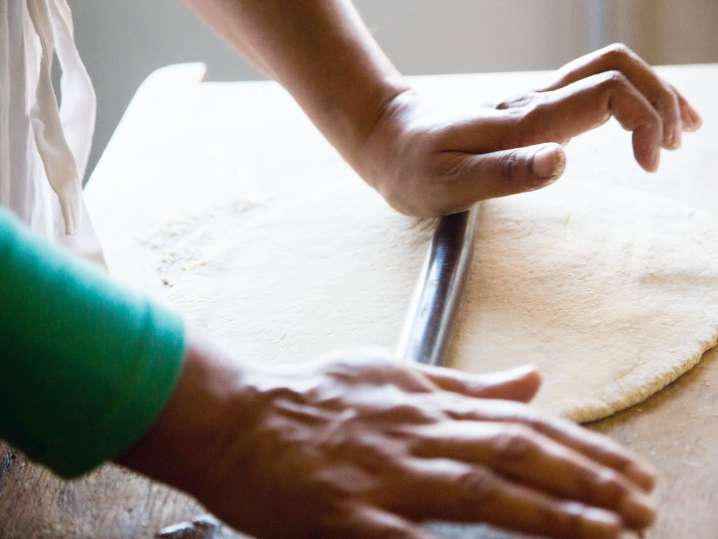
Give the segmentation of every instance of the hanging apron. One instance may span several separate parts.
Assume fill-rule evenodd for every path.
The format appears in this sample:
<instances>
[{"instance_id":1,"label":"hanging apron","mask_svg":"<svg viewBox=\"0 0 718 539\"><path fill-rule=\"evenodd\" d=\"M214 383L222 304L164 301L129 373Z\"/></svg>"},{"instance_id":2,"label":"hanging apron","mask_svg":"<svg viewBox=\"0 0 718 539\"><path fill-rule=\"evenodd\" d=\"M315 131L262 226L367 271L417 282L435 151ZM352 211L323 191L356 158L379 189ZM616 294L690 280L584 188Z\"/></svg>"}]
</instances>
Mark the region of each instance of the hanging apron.
<instances>
[{"instance_id":1,"label":"hanging apron","mask_svg":"<svg viewBox=\"0 0 718 539\"><path fill-rule=\"evenodd\" d=\"M82 183L90 151L95 119L96 101L93 87L75 45L71 12L66 0L0 0L0 205L7 207L34 232L60 244L83 257L104 264L101 248L82 200ZM60 89L61 101L59 106L53 84L52 71L55 55L61 69Z\"/></svg>"}]
</instances>

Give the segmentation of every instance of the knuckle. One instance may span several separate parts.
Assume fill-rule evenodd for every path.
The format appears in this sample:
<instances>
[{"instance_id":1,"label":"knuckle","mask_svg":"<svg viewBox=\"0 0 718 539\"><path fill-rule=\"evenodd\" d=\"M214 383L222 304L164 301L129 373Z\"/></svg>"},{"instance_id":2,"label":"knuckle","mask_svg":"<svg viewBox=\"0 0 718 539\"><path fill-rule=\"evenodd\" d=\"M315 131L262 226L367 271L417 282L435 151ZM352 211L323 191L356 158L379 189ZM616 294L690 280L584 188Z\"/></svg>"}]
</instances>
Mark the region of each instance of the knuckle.
<instances>
[{"instance_id":1,"label":"knuckle","mask_svg":"<svg viewBox=\"0 0 718 539\"><path fill-rule=\"evenodd\" d=\"M523 423L526 427L541 434L548 435L552 433L561 431L559 425L552 419L543 416L533 409L529 409L527 410L522 410L520 416Z\"/></svg>"},{"instance_id":2,"label":"knuckle","mask_svg":"<svg viewBox=\"0 0 718 539\"><path fill-rule=\"evenodd\" d=\"M521 162L521 153L517 150L511 150L504 153L498 158L498 166L501 176L509 183L513 183L517 179L519 175L518 173Z\"/></svg>"},{"instance_id":3,"label":"knuckle","mask_svg":"<svg viewBox=\"0 0 718 539\"><path fill-rule=\"evenodd\" d=\"M541 131L541 127L551 118L552 106L550 93L537 94L529 100L523 103L521 107L504 112L506 123L509 127L507 140L502 141L503 147L509 148L524 147L536 142L535 134Z\"/></svg>"},{"instance_id":4,"label":"knuckle","mask_svg":"<svg viewBox=\"0 0 718 539\"><path fill-rule=\"evenodd\" d=\"M426 424L435 422L437 420L437 416L434 411L420 407L413 403L400 403L386 409L386 415L390 418L395 420L395 422L403 423L407 422L415 424Z\"/></svg>"},{"instance_id":5,"label":"knuckle","mask_svg":"<svg viewBox=\"0 0 718 539\"><path fill-rule=\"evenodd\" d=\"M657 99L655 105L659 110L667 112L670 114L675 114L677 117L679 113L679 102L677 97L674 92L664 85L662 85L659 91L659 94Z\"/></svg>"},{"instance_id":6,"label":"knuckle","mask_svg":"<svg viewBox=\"0 0 718 539\"><path fill-rule=\"evenodd\" d=\"M662 130L663 126L663 118L660 112L654 108L648 107L646 113L651 117L651 123L660 126Z\"/></svg>"},{"instance_id":7,"label":"knuckle","mask_svg":"<svg viewBox=\"0 0 718 539\"><path fill-rule=\"evenodd\" d=\"M276 454L290 440L296 440L301 437L301 433L291 421L279 414L271 413L264 419L261 432L261 436L257 437L256 443L261 452L265 454Z\"/></svg>"},{"instance_id":8,"label":"knuckle","mask_svg":"<svg viewBox=\"0 0 718 539\"><path fill-rule=\"evenodd\" d=\"M519 425L511 425L495 436L493 443L493 448L497 456L503 460L522 460L532 455L536 449L536 443L534 442L532 433L526 427Z\"/></svg>"},{"instance_id":9,"label":"knuckle","mask_svg":"<svg viewBox=\"0 0 718 539\"><path fill-rule=\"evenodd\" d=\"M602 52L602 56L611 63L621 62L633 55L633 51L625 44L621 42L615 42L605 47Z\"/></svg>"},{"instance_id":10,"label":"knuckle","mask_svg":"<svg viewBox=\"0 0 718 539\"><path fill-rule=\"evenodd\" d=\"M498 480L494 474L488 470L484 469L476 469L465 472L459 476L458 481L459 487L463 497L463 501L470 505L481 503L485 504L496 497L500 488Z\"/></svg>"},{"instance_id":11,"label":"knuckle","mask_svg":"<svg viewBox=\"0 0 718 539\"><path fill-rule=\"evenodd\" d=\"M604 72L602 80L602 85L610 89L625 88L629 84L628 80L624 74L620 71L615 69Z\"/></svg>"},{"instance_id":12,"label":"knuckle","mask_svg":"<svg viewBox=\"0 0 718 539\"><path fill-rule=\"evenodd\" d=\"M400 387L405 385L405 380L409 377L410 371L392 361L384 353L367 351L361 355L351 356L331 361L322 366L321 372L333 383L350 384L368 384L373 386L390 385ZM331 390L327 393L334 394L335 392ZM306 391L301 395L307 395Z\"/></svg>"},{"instance_id":13,"label":"knuckle","mask_svg":"<svg viewBox=\"0 0 718 539\"><path fill-rule=\"evenodd\" d=\"M624 495L628 493L628 488L626 484L620 480L619 476L615 471L605 468L591 473L592 476L591 481L592 482L591 489L592 490L596 489L608 493L608 498L613 499L619 499Z\"/></svg>"}]
</instances>

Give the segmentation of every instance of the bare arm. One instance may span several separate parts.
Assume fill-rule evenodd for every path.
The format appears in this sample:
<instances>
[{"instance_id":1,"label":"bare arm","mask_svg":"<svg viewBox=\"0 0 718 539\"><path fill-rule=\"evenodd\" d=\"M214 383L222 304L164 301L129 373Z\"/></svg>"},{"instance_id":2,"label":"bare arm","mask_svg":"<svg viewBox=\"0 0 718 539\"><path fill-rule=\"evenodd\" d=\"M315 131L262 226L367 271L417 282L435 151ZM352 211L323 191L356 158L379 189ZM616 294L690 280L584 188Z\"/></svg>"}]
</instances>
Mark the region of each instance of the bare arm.
<instances>
[{"instance_id":1,"label":"bare arm","mask_svg":"<svg viewBox=\"0 0 718 539\"><path fill-rule=\"evenodd\" d=\"M441 103L430 103L415 93L379 48L349 0L184 0L191 8L263 70L287 88L306 113L357 172L398 210L413 215L436 215L463 210L479 200L542 188L556 180L563 173L566 157L562 146L575 136L599 126L613 116L631 133L635 159L647 171L657 170L661 149L675 149L681 146L682 132L698 129L701 118L679 91L663 80L639 57L623 45L612 45L564 65L550 84L493 108L477 107L465 112L445 111Z\"/></svg>"},{"instance_id":2,"label":"bare arm","mask_svg":"<svg viewBox=\"0 0 718 539\"><path fill-rule=\"evenodd\" d=\"M364 25L352 4L344 0L302 1L270 0L184 0L189 7L205 20L228 41L243 52L256 66L285 87L324 134L348 160L352 161L356 149L368 135L381 112L383 106L407 87L400 74L381 50Z\"/></svg>"}]
</instances>

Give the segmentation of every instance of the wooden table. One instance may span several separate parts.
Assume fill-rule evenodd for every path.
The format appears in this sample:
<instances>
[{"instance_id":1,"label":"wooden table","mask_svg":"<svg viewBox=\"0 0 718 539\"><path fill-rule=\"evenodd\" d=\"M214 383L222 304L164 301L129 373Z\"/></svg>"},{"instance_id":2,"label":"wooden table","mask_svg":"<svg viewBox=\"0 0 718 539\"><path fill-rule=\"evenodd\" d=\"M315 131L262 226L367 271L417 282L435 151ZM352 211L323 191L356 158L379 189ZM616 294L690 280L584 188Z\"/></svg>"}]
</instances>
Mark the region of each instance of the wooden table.
<instances>
[{"instance_id":1,"label":"wooden table","mask_svg":"<svg viewBox=\"0 0 718 539\"><path fill-rule=\"evenodd\" d=\"M339 174L353 174L280 88L271 83L201 83L204 71L199 64L166 67L152 75L139 90L96 169L87 192L88 205L104 244L110 268L118 279L161 298L162 284L147 261L126 257L140 228L160 223L179 210L211 204L233 195L240 180L259 192L289 197L299 189L311 189L325 181L327 167ZM658 494L660 517L649 538L718 538L718 363L715 352L708 352L699 366L647 402L592 426L651 458L662 474ZM192 499L109 465L76 482L64 483L4 446L0 446L0 538L126 538L151 537L163 526L191 518L202 511ZM718 99L718 65L665 67L661 71L690 97L704 115L705 125L700 133L687 136L681 153L665 153L660 173L652 176L642 173L632 161L628 136L613 124L575 140L568 149L569 165L563 182L581 176L610 184L621 184L654 191L680 201L718 213ZM418 77L414 83L428 95L469 107L530 88L544 77L543 73L507 73L497 74ZM451 537L515 537L481 528L443 527L442 532ZM241 537L229 530L222 530L221 537Z\"/></svg>"}]
</instances>

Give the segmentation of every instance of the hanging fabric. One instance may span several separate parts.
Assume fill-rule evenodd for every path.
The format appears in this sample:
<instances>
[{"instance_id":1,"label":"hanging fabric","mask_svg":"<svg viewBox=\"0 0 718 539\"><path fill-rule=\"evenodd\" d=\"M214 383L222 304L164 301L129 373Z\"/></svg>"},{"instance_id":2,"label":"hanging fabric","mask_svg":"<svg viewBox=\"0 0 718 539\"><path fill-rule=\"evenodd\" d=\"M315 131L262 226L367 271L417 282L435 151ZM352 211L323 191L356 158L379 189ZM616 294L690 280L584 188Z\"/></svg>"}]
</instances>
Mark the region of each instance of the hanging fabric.
<instances>
[{"instance_id":1,"label":"hanging fabric","mask_svg":"<svg viewBox=\"0 0 718 539\"><path fill-rule=\"evenodd\" d=\"M8 207L34 231L67 247L82 256L102 262L102 252L82 199L82 183L89 156L95 121L96 101L93 87L75 45L71 12L66 0L0 0L0 126L0 203ZM52 67L56 56L61 70L61 105L58 101L52 79Z\"/></svg>"}]
</instances>

